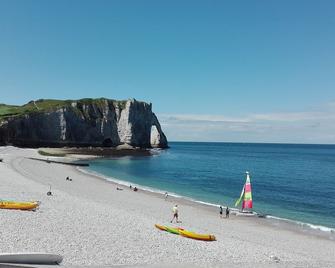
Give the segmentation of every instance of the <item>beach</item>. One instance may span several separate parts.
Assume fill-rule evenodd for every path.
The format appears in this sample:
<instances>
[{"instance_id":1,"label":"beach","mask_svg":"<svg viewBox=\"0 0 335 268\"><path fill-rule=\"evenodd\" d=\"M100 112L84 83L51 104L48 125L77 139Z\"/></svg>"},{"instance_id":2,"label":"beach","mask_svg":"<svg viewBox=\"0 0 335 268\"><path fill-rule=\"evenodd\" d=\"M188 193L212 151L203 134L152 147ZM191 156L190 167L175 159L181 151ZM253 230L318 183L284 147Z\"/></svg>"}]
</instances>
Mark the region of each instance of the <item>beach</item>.
<instances>
[{"instance_id":1,"label":"beach","mask_svg":"<svg viewBox=\"0 0 335 268\"><path fill-rule=\"evenodd\" d=\"M0 198L6 200L30 201L35 200L42 201L37 211L0 210L2 227L0 231L1 240L0 252L47 252L61 254L64 258L61 266L145 265L162 266L193 265L203 267L335 267L335 244L334 235L316 232L264 219L232 216L228 219L220 219L219 209L178 198L169 197L165 202L163 195L148 192L141 189L136 192L123 185L117 185L92 175L78 171L78 167L35 160L29 158L69 160L61 157L56 158L39 155L36 149L24 149L8 146L0 148L0 158L4 158L0 165ZM215 234L217 241L209 242L193 240L158 230L153 224L157 224L177 226L200 233ZM171 225L172 207L178 203L181 223ZM47 197L50 185L52 195ZM65 177L70 177L73 181L67 181Z\"/></svg>"}]
</instances>

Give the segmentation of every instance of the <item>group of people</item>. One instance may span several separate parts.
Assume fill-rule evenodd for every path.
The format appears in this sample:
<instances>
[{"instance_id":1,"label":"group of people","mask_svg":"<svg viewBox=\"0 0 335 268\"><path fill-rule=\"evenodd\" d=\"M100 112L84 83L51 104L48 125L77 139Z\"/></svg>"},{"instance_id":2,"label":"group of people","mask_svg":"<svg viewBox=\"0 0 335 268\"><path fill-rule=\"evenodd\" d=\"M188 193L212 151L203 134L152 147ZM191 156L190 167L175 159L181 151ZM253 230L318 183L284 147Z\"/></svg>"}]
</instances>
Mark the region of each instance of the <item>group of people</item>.
<instances>
[{"instance_id":1,"label":"group of people","mask_svg":"<svg viewBox=\"0 0 335 268\"><path fill-rule=\"evenodd\" d=\"M175 219L177 224L182 222L178 220L178 206L177 204L172 208L173 216L173 217L171 221L169 222L172 223ZM225 210L226 219L227 218L229 218L230 210L228 206L227 206ZM224 207L220 206L220 217L223 218L223 208Z\"/></svg>"},{"instance_id":2,"label":"group of people","mask_svg":"<svg viewBox=\"0 0 335 268\"><path fill-rule=\"evenodd\" d=\"M228 206L227 206L225 210L225 212L226 218L230 218L229 217L230 210ZM223 208L224 207L220 206L220 210L219 214L220 212L220 217L223 218Z\"/></svg>"},{"instance_id":3,"label":"group of people","mask_svg":"<svg viewBox=\"0 0 335 268\"><path fill-rule=\"evenodd\" d=\"M181 221L179 221L178 216L178 205L176 204L172 209L173 214L173 218L172 219L170 222L170 223L174 223L173 222L175 219L176 223L181 223ZM227 218L229 218L230 210L228 206L227 206L225 210L226 219ZM219 210L220 216L222 219L223 217L223 208L224 207L220 206L220 212ZM167 197L167 192L165 198L166 199Z\"/></svg>"},{"instance_id":4,"label":"group of people","mask_svg":"<svg viewBox=\"0 0 335 268\"><path fill-rule=\"evenodd\" d=\"M134 187L133 188L131 184L129 187L129 188L136 192L137 190L138 192L138 188L136 186Z\"/></svg>"},{"instance_id":5,"label":"group of people","mask_svg":"<svg viewBox=\"0 0 335 268\"><path fill-rule=\"evenodd\" d=\"M53 195L51 191L51 185L49 185L49 191L47 192L47 196L52 196ZM72 181L72 177L71 179L68 175L65 180L68 181Z\"/></svg>"}]
</instances>

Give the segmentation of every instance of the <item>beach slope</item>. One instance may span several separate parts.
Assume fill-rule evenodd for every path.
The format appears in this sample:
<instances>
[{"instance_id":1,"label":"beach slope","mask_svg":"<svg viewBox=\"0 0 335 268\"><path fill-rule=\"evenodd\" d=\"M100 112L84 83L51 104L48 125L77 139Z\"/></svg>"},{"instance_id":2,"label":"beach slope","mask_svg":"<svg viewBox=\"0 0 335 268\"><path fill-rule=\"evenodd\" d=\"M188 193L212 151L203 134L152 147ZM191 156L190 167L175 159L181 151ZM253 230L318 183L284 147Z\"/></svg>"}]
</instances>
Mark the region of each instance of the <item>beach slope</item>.
<instances>
[{"instance_id":1,"label":"beach slope","mask_svg":"<svg viewBox=\"0 0 335 268\"><path fill-rule=\"evenodd\" d=\"M269 223L263 219L248 219L232 216L228 219L220 219L216 209L184 200L169 198L166 202L163 196L139 190L135 192L124 186L117 186L124 190L116 190L116 185L91 175L80 172L77 168L72 166L33 160L28 158L47 158L39 155L35 149L22 149L8 146L0 148L0 158L4 158L0 165L0 198L6 200L31 201L41 201L40 208L36 211L1 210L0 252L48 252L64 256L61 266L141 265L196 265L200 267L219 267L224 265L231 267L335 267L335 242L332 238L307 232L294 230L283 226ZM171 226L170 222L172 215L171 209L175 202L179 204L180 219L182 222L178 226L200 233L214 234L217 240L213 242L198 241L161 231L154 227L156 223ZM47 196L51 184L52 196ZM66 180L66 176L73 180Z\"/></svg>"}]
</instances>

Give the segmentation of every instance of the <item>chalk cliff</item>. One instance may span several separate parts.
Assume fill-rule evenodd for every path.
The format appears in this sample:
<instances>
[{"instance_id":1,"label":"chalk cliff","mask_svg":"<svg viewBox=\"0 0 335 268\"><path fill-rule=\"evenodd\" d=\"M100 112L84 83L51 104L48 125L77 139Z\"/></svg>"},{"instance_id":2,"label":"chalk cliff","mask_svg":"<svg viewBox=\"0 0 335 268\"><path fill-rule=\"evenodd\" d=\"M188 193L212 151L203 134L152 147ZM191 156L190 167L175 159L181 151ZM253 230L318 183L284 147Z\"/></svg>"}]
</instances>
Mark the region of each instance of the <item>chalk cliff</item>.
<instances>
[{"instance_id":1,"label":"chalk cliff","mask_svg":"<svg viewBox=\"0 0 335 268\"><path fill-rule=\"evenodd\" d=\"M75 146L82 147L86 146L99 147L114 147L122 144L126 144L133 147L150 148L166 148L168 143L157 118L152 111L152 105L132 99L125 101L118 101L102 98L100 99L87 99L62 101L56 100L44 100L32 101L25 105L21 106L10 106L0 105L0 111L8 111L0 113L0 144L5 145L9 144L26 147L38 147L45 146L54 147Z\"/></svg>"}]
</instances>

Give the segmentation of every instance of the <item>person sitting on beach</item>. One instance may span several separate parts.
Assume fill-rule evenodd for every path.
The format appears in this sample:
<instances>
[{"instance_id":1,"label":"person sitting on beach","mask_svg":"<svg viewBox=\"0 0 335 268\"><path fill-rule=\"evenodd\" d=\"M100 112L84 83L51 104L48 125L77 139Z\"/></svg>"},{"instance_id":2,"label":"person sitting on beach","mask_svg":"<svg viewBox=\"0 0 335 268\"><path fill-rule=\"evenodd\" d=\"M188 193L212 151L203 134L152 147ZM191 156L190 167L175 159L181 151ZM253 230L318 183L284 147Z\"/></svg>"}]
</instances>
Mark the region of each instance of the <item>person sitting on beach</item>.
<instances>
[{"instance_id":1,"label":"person sitting on beach","mask_svg":"<svg viewBox=\"0 0 335 268\"><path fill-rule=\"evenodd\" d=\"M135 192L138 191L137 187L135 185L134 190Z\"/></svg>"},{"instance_id":2,"label":"person sitting on beach","mask_svg":"<svg viewBox=\"0 0 335 268\"><path fill-rule=\"evenodd\" d=\"M172 209L173 213L173 217L171 221L170 220L171 224L175 218L176 219L176 223L177 223L181 222L178 220L178 205L176 204Z\"/></svg>"},{"instance_id":3,"label":"person sitting on beach","mask_svg":"<svg viewBox=\"0 0 335 268\"><path fill-rule=\"evenodd\" d=\"M51 185L49 185L49 191L47 192L47 196L52 196L51 187Z\"/></svg>"},{"instance_id":4,"label":"person sitting on beach","mask_svg":"<svg viewBox=\"0 0 335 268\"><path fill-rule=\"evenodd\" d=\"M229 218L229 215L230 211L227 205L226 210L226 218Z\"/></svg>"},{"instance_id":5,"label":"person sitting on beach","mask_svg":"<svg viewBox=\"0 0 335 268\"><path fill-rule=\"evenodd\" d=\"M223 209L221 205L220 208L220 213L219 211L220 215L220 218L224 217L223 216Z\"/></svg>"}]
</instances>

